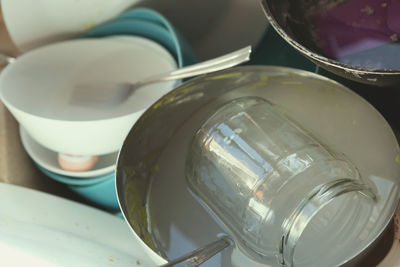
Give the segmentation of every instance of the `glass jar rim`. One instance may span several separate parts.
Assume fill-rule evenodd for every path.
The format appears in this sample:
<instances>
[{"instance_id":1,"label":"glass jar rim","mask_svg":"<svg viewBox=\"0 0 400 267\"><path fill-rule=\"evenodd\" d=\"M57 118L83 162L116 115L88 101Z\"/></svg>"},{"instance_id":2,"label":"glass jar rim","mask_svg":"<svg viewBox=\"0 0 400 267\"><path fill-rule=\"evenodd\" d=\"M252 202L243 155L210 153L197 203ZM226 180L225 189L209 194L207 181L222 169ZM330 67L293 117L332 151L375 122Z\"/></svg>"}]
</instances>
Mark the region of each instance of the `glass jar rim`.
<instances>
[{"instance_id":1,"label":"glass jar rim","mask_svg":"<svg viewBox=\"0 0 400 267\"><path fill-rule=\"evenodd\" d=\"M303 232L315 216L319 211L338 197L338 196L349 193L358 193L366 197L374 203L377 203L377 196L370 187L366 185L349 178L342 178L316 187L310 194L308 198L303 200L297 207L291 215L284 223L283 227L284 231L279 248L279 260L281 264L289 264L289 266L293 266L294 262L294 255L297 244ZM304 216L300 216L303 214L311 214L311 216L307 216L307 220L304 220Z\"/></svg>"}]
</instances>

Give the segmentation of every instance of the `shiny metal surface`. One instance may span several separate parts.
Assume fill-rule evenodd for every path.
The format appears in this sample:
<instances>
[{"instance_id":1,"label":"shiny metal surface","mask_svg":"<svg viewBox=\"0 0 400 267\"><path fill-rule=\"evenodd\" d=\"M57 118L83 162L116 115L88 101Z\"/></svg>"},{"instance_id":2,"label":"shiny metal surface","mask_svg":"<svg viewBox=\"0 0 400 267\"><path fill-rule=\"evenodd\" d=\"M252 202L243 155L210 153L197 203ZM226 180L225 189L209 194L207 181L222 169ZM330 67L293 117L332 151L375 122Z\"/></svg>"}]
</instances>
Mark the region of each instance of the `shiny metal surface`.
<instances>
[{"instance_id":1,"label":"shiny metal surface","mask_svg":"<svg viewBox=\"0 0 400 267\"><path fill-rule=\"evenodd\" d=\"M146 206L148 194L150 187L152 174L156 171L158 158L171 137L185 121L190 119L191 115L207 104L214 101L224 94L241 87L241 84L227 86L226 79L241 77L244 85L260 79L249 72L250 68L234 68L227 71L218 72L207 78L200 77L192 79L163 97L146 111L133 127L127 137L119 154L116 171L116 189L119 202L123 215L133 229L149 247L160 255L166 257L162 252L158 250L149 231L149 212Z\"/></svg>"},{"instance_id":2,"label":"shiny metal surface","mask_svg":"<svg viewBox=\"0 0 400 267\"><path fill-rule=\"evenodd\" d=\"M131 88L135 88L138 86L142 86L153 83L172 80L176 80L191 77L197 76L229 68L240 64L249 60L251 51L252 51L251 46L247 46L247 47L240 49L222 56L217 57L209 60L188 66L179 69L165 74L161 74L139 82L138 83L130 84Z\"/></svg>"},{"instance_id":3,"label":"shiny metal surface","mask_svg":"<svg viewBox=\"0 0 400 267\"><path fill-rule=\"evenodd\" d=\"M221 237L220 239L204 246L181 257L177 259L173 260L166 264L161 266L162 267L182 266L193 267L197 266L203 263L215 255L233 244L233 241L227 237Z\"/></svg>"},{"instance_id":4,"label":"shiny metal surface","mask_svg":"<svg viewBox=\"0 0 400 267\"><path fill-rule=\"evenodd\" d=\"M309 30L310 24L306 22L310 16L316 12L326 10L349 0L338 0L334 1L318 0L265 0L261 0L261 5L269 22L282 38L288 42L292 46L313 62L323 68L337 75L357 82L379 86L395 86L400 84L400 69L390 70L378 69L374 70L362 68L362 69L336 61L322 55L317 47L311 40L313 39ZM289 21L296 21L295 26Z\"/></svg>"},{"instance_id":5,"label":"shiny metal surface","mask_svg":"<svg viewBox=\"0 0 400 267\"><path fill-rule=\"evenodd\" d=\"M163 97L145 112L133 127L127 137L120 152L116 172L116 189L122 213L134 232L144 241L146 245L161 256L167 259L166 253L158 248L149 224L154 220L147 205L152 178L158 171L158 162L163 151L167 146L170 140L184 123L192 120L193 116L206 106L207 108L218 105L228 100L238 91L249 95L258 90L264 90L274 76L282 76L291 78L285 84L289 86L295 86L299 84L295 79L304 79L306 87L317 86L313 82L318 83L321 90L331 90L348 91L345 87L321 76L309 72L288 68L260 66L248 66L244 67L237 67L203 76L190 80ZM395 140L396 147L392 151L397 151L398 146ZM388 225L391 217L386 220ZM352 266L349 261L347 266ZM345 93L351 95L356 96L351 93ZM395 212L393 208L391 215Z\"/></svg>"}]
</instances>

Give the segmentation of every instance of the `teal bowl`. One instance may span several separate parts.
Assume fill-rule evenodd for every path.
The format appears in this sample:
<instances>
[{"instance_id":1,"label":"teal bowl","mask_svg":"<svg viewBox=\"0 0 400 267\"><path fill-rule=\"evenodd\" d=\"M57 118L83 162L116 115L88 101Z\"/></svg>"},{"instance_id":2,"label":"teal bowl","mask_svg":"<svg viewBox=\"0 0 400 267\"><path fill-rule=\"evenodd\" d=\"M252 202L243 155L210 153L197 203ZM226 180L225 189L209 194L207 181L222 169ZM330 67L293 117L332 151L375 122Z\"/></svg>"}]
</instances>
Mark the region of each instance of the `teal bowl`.
<instances>
[{"instance_id":1,"label":"teal bowl","mask_svg":"<svg viewBox=\"0 0 400 267\"><path fill-rule=\"evenodd\" d=\"M137 8L121 15L115 19L107 23L98 26L81 35L81 38L95 38L119 35L129 35L138 36L149 39L163 46L173 55L177 62L179 67L194 64L196 61L194 54L187 42L177 30L160 14L152 10L144 8Z\"/></svg>"},{"instance_id":2,"label":"teal bowl","mask_svg":"<svg viewBox=\"0 0 400 267\"><path fill-rule=\"evenodd\" d=\"M62 175L52 172L41 166L37 164L36 164L38 167L40 171L41 171L47 176L61 183L67 184L68 185L72 185L83 186L95 184L114 178L115 176L114 172L113 172L103 175L95 177L88 178L84 178L74 177Z\"/></svg>"},{"instance_id":3,"label":"teal bowl","mask_svg":"<svg viewBox=\"0 0 400 267\"><path fill-rule=\"evenodd\" d=\"M105 180L95 184L83 186L73 185L67 185L70 189L79 195L95 204L107 209L115 211L119 211L119 206L115 188L115 173L113 178Z\"/></svg>"},{"instance_id":4,"label":"teal bowl","mask_svg":"<svg viewBox=\"0 0 400 267\"><path fill-rule=\"evenodd\" d=\"M115 19L117 21L123 21L131 19L139 19L151 22L160 26L167 30L170 34L172 38L177 45L177 48L181 50L184 56L183 61L187 61L185 65L192 64L197 61L194 55L194 53L191 47L187 41L181 33L170 23L168 19L161 14L154 10L147 8L136 8L126 12L122 14Z\"/></svg>"},{"instance_id":5,"label":"teal bowl","mask_svg":"<svg viewBox=\"0 0 400 267\"><path fill-rule=\"evenodd\" d=\"M102 176L91 178L78 178L65 176L54 173L38 165L39 170L43 172L47 176L52 179L56 181L64 184L73 191L85 199L97 205L110 210L119 211L119 206L115 189L115 173L113 172Z\"/></svg>"}]
</instances>

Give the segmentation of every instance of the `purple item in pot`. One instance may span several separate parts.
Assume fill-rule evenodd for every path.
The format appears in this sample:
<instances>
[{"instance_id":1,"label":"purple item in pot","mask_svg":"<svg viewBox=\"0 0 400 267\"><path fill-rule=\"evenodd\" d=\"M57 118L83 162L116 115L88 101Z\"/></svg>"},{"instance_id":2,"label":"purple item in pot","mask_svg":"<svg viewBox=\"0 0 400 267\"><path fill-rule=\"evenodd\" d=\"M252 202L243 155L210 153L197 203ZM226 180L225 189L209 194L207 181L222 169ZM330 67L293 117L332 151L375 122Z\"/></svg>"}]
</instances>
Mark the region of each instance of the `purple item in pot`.
<instances>
[{"instance_id":1,"label":"purple item in pot","mask_svg":"<svg viewBox=\"0 0 400 267\"><path fill-rule=\"evenodd\" d=\"M370 0L353 0L316 14L314 19L319 46L325 55L332 58L340 58L352 54L375 48L379 46L398 41L400 34L400 0L388 0L384 1Z\"/></svg>"}]
</instances>

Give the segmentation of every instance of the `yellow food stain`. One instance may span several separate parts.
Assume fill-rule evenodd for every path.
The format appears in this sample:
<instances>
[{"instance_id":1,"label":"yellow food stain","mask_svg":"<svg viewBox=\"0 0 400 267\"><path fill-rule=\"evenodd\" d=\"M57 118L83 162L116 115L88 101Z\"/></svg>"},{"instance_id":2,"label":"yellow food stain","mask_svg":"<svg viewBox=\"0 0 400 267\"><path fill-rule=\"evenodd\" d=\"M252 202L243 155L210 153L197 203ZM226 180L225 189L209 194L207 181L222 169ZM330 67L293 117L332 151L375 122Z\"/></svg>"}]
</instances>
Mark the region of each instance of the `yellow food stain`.
<instances>
[{"instance_id":1,"label":"yellow food stain","mask_svg":"<svg viewBox=\"0 0 400 267\"><path fill-rule=\"evenodd\" d=\"M356 125L357 123L356 119L355 121L354 119L352 122L352 125Z\"/></svg>"},{"instance_id":2,"label":"yellow food stain","mask_svg":"<svg viewBox=\"0 0 400 267\"><path fill-rule=\"evenodd\" d=\"M252 85L247 87L248 90L254 90L264 86L267 86L269 81L269 76L262 76L257 82Z\"/></svg>"},{"instance_id":3,"label":"yellow food stain","mask_svg":"<svg viewBox=\"0 0 400 267\"><path fill-rule=\"evenodd\" d=\"M156 250L156 246L154 245L152 237L148 231L148 223L147 219L148 217L146 208L143 204L144 200L143 200L146 196L146 179L129 179L126 184L125 193L125 203L132 203L128 208L128 219L130 224L135 231L141 238L151 249Z\"/></svg>"},{"instance_id":4,"label":"yellow food stain","mask_svg":"<svg viewBox=\"0 0 400 267\"><path fill-rule=\"evenodd\" d=\"M153 174L158 172L159 170L159 165L157 164L155 165L150 169L150 173Z\"/></svg>"},{"instance_id":5,"label":"yellow food stain","mask_svg":"<svg viewBox=\"0 0 400 267\"><path fill-rule=\"evenodd\" d=\"M241 72L231 72L233 73L228 73L212 76L206 79L209 80L215 80L229 78L241 75Z\"/></svg>"},{"instance_id":6,"label":"yellow food stain","mask_svg":"<svg viewBox=\"0 0 400 267\"><path fill-rule=\"evenodd\" d=\"M141 264L139 260L136 260L136 264L138 265L142 265Z\"/></svg>"},{"instance_id":7,"label":"yellow food stain","mask_svg":"<svg viewBox=\"0 0 400 267\"><path fill-rule=\"evenodd\" d=\"M111 258L107 261L111 262L114 262L114 259Z\"/></svg>"},{"instance_id":8,"label":"yellow food stain","mask_svg":"<svg viewBox=\"0 0 400 267\"><path fill-rule=\"evenodd\" d=\"M81 24L82 30L88 30L95 27L96 26L96 22L94 21L90 21L88 20L86 21Z\"/></svg>"},{"instance_id":9,"label":"yellow food stain","mask_svg":"<svg viewBox=\"0 0 400 267\"><path fill-rule=\"evenodd\" d=\"M266 86L268 84L269 80L269 76L264 76L262 77L261 77L257 84L259 85L263 85Z\"/></svg>"},{"instance_id":10,"label":"yellow food stain","mask_svg":"<svg viewBox=\"0 0 400 267\"><path fill-rule=\"evenodd\" d=\"M395 159L396 162L399 163L400 163L400 155L397 155Z\"/></svg>"},{"instance_id":11,"label":"yellow food stain","mask_svg":"<svg viewBox=\"0 0 400 267\"><path fill-rule=\"evenodd\" d=\"M281 84L284 85L302 85L302 82L298 81L282 81Z\"/></svg>"}]
</instances>

